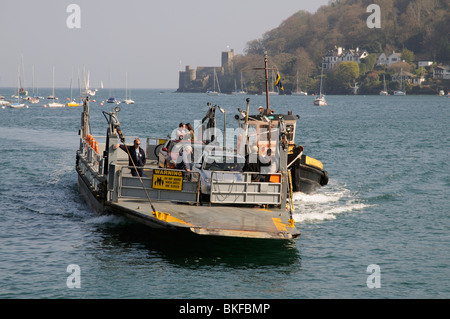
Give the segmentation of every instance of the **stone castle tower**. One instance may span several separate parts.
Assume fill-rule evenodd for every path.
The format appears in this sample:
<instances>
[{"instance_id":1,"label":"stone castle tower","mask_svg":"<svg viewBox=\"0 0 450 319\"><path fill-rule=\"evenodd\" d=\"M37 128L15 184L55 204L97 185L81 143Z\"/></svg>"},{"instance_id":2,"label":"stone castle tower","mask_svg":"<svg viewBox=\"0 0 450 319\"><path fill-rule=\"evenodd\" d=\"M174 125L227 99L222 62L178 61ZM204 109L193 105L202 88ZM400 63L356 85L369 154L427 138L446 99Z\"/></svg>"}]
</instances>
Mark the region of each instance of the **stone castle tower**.
<instances>
[{"instance_id":1,"label":"stone castle tower","mask_svg":"<svg viewBox=\"0 0 450 319\"><path fill-rule=\"evenodd\" d=\"M178 92L196 92L207 91L205 86L209 80L209 79L213 78L214 70L216 70L217 74L223 76L232 75L234 71L234 60L233 62L235 56L234 49L229 50L231 51L226 51L222 52L221 61L221 67L197 67L197 69L193 69L188 65L186 66L184 71L179 71L179 85Z\"/></svg>"}]
</instances>

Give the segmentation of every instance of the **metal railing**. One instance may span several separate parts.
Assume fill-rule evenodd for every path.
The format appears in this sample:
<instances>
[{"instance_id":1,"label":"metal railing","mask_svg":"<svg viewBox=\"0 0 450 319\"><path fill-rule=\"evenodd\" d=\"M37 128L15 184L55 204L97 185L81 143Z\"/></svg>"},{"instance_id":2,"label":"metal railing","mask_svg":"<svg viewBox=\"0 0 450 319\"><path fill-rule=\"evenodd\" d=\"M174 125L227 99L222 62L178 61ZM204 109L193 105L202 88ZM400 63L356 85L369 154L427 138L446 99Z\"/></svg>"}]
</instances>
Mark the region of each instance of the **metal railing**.
<instances>
[{"instance_id":1,"label":"metal railing","mask_svg":"<svg viewBox=\"0 0 450 319\"><path fill-rule=\"evenodd\" d=\"M199 195L200 185L200 181L199 174L195 172L188 173L183 171L175 170L169 170L165 169L164 171L178 172L182 172L181 188L177 190L164 189L155 185L154 180L154 171L157 170L162 171L159 169L144 169L144 176L141 177L142 183L138 177L134 177L129 174L128 169L131 167L124 166L117 170L118 182L116 191L118 196L117 199L124 198L132 198L147 199L146 192L151 200L162 201L171 201L183 203L198 204L200 199Z\"/></svg>"},{"instance_id":2,"label":"metal railing","mask_svg":"<svg viewBox=\"0 0 450 319\"><path fill-rule=\"evenodd\" d=\"M281 174L240 173L238 172L225 172L213 171L211 175L211 183L210 202L213 204L249 204L280 205L282 195L281 178Z\"/></svg>"}]
</instances>

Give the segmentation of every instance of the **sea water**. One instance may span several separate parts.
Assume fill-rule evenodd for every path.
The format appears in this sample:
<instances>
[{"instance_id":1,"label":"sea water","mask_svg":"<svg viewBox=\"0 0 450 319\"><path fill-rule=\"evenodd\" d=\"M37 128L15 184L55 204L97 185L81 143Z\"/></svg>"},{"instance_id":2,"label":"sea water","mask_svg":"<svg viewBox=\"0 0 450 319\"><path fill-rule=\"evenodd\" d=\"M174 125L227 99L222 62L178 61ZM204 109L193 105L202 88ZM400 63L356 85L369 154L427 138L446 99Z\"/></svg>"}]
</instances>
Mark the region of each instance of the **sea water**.
<instances>
[{"instance_id":1,"label":"sea water","mask_svg":"<svg viewBox=\"0 0 450 319\"><path fill-rule=\"evenodd\" d=\"M329 183L315 194L294 193L294 218L302 236L294 241L281 242L188 236L156 231L115 216L98 216L87 207L78 192L75 168L75 154L78 147L82 107L48 108L46 99L25 109L3 108L0 113L0 298L149 298L154 299L195 298L262 298L285 299L338 298L450 298L449 268L450 184L449 154L450 148L450 98L435 96L327 96L328 106L313 106L313 97L272 96L270 105L278 113L292 112L300 116L295 142L305 148L305 154L321 161L329 174ZM207 101L226 109L227 127L237 127L234 118L238 108L245 110L248 97L252 111L265 104L264 96L209 96L205 94L178 94L171 90L132 90L134 105L120 104L119 120L125 136L165 137L182 122L201 121L207 110ZM115 104L102 103L110 96L100 89L90 106L92 135L106 136L106 123L102 111L111 111ZM72 265L76 265L78 286L71 286ZM63 100L70 95L70 90L58 89L55 94ZM0 94L8 96L14 93L14 89L1 89ZM217 112L217 127L222 127L223 115ZM126 93L116 89L117 97Z\"/></svg>"}]
</instances>

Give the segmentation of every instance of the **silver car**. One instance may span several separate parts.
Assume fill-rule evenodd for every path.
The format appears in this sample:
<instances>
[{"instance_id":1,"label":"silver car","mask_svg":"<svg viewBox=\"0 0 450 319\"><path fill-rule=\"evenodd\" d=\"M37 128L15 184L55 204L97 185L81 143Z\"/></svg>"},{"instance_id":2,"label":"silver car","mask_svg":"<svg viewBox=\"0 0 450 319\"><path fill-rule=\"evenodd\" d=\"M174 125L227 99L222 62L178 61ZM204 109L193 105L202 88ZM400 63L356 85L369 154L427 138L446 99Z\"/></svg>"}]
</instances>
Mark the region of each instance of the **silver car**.
<instances>
[{"instance_id":1,"label":"silver car","mask_svg":"<svg viewBox=\"0 0 450 319\"><path fill-rule=\"evenodd\" d=\"M245 163L244 157L233 153L228 153L217 151L212 152L205 152L202 158L202 162L194 165L193 170L200 174L201 182L201 192L204 194L210 194L211 190L211 178L213 174L214 180L229 181L242 181L242 174Z\"/></svg>"}]
</instances>

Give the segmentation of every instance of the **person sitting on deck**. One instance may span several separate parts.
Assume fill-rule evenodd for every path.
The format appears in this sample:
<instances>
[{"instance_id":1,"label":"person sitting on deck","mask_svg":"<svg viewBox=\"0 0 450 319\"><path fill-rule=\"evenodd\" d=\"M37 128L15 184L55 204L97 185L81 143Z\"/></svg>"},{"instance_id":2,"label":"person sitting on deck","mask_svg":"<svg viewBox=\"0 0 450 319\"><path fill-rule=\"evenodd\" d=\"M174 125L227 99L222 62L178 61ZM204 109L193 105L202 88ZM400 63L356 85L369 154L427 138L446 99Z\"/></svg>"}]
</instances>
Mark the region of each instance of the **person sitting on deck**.
<instances>
[{"instance_id":1,"label":"person sitting on deck","mask_svg":"<svg viewBox=\"0 0 450 319\"><path fill-rule=\"evenodd\" d=\"M128 154L129 160L129 164L131 171L132 176L143 176L143 168L146 163L146 158L145 151L140 147L141 143L139 138L136 138L133 145L130 146L122 144L117 144L113 146L114 151L115 150L120 147L124 151Z\"/></svg>"},{"instance_id":2,"label":"person sitting on deck","mask_svg":"<svg viewBox=\"0 0 450 319\"><path fill-rule=\"evenodd\" d=\"M186 146L180 150L179 155L177 159L177 163L175 168L179 170L184 170L188 172L190 172L192 163L191 162L192 146L188 145Z\"/></svg>"}]
</instances>

